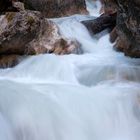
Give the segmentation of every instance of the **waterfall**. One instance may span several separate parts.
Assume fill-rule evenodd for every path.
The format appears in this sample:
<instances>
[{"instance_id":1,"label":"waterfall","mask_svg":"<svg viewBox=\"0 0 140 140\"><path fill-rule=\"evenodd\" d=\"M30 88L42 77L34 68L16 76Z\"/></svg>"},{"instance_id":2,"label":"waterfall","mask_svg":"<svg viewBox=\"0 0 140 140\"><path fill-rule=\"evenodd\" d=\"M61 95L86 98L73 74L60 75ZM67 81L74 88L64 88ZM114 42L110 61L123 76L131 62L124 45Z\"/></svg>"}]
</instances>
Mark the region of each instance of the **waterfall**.
<instances>
[{"instance_id":1,"label":"waterfall","mask_svg":"<svg viewBox=\"0 0 140 140\"><path fill-rule=\"evenodd\" d=\"M84 54L78 55L73 54L60 56L52 54L48 54L29 57L22 61L20 64L13 68L5 69L6 70L0 69L0 140L139 140L140 138L140 63L140 59L134 59L127 57L122 53L115 52L113 49L113 44L110 43L108 34L100 38L90 35L88 31L79 21L95 17L75 15L70 17L55 19L50 19L57 23L60 29L61 34L69 38L74 38L80 42L83 53Z\"/></svg>"}]
</instances>

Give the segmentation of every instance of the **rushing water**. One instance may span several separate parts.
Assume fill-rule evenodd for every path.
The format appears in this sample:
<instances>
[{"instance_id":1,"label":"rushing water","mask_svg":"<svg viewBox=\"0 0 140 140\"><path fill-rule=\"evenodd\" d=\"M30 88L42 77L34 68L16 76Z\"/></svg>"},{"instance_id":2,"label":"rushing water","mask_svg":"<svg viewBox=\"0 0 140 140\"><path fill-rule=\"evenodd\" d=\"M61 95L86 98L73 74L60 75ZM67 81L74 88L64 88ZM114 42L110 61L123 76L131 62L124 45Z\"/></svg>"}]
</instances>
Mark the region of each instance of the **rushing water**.
<instances>
[{"instance_id":1,"label":"rushing water","mask_svg":"<svg viewBox=\"0 0 140 140\"><path fill-rule=\"evenodd\" d=\"M88 17L75 15L75 16L59 19L53 19L59 26L62 34L70 38L76 38L81 43L84 53L80 55L69 55L59 56L46 54L27 58L14 68L4 70L0 69L0 140L139 140L140 138L140 59L133 59L126 57L121 53L115 52L112 47L112 45L109 41L109 36L105 35L99 39L95 37L91 37L89 33L83 25L79 21Z\"/></svg>"}]
</instances>

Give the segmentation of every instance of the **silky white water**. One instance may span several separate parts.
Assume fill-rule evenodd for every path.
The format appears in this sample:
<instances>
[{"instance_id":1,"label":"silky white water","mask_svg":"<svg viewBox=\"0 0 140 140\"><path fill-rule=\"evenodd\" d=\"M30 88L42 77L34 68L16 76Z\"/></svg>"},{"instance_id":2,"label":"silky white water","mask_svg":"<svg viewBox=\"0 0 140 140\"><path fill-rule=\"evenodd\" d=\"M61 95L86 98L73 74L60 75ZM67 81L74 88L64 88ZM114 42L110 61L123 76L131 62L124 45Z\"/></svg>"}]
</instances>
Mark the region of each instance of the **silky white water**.
<instances>
[{"instance_id":1,"label":"silky white water","mask_svg":"<svg viewBox=\"0 0 140 140\"><path fill-rule=\"evenodd\" d=\"M79 55L73 55L75 54L61 56L45 54L26 58L19 65L14 68L4 69L6 70L0 69L0 140L139 140L140 138L140 63L140 59L133 59L126 57L121 53L115 52L112 47L113 46L109 41L109 36L105 35L99 39L92 37L86 29L80 22L82 20L86 18L94 18L92 17L88 17L75 15L75 16L58 19L54 19L60 28L61 33L67 37L77 39L81 44L81 49L83 50L83 54Z\"/></svg>"}]
</instances>

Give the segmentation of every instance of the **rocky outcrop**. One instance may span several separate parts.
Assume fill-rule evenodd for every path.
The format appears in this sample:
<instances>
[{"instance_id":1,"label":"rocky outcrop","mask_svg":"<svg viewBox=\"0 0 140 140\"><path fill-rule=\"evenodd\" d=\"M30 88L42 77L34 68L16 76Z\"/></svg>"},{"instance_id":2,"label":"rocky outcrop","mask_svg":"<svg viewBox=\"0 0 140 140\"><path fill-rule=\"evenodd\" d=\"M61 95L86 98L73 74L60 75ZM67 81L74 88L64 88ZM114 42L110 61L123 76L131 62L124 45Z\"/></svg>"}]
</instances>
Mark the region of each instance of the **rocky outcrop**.
<instances>
[{"instance_id":1,"label":"rocky outcrop","mask_svg":"<svg viewBox=\"0 0 140 140\"><path fill-rule=\"evenodd\" d=\"M40 12L30 11L22 11L20 12L10 12L3 16L1 16L0 21L1 28L0 31L0 54L3 55L11 54L26 55L32 55L44 53L66 54L73 53L79 53L76 51L78 51L80 44L78 43L74 40L70 40L66 38L65 38L59 34L59 30L56 24L51 21L47 20L43 18L41 13Z\"/></svg>"},{"instance_id":2,"label":"rocky outcrop","mask_svg":"<svg viewBox=\"0 0 140 140\"><path fill-rule=\"evenodd\" d=\"M54 17L67 16L75 14L83 14L87 13L86 7L85 0L20 0L25 3L25 7L28 9L32 10L41 11L45 16L50 18Z\"/></svg>"},{"instance_id":3,"label":"rocky outcrop","mask_svg":"<svg viewBox=\"0 0 140 140\"><path fill-rule=\"evenodd\" d=\"M133 57L140 57L140 1L138 0L122 0L118 0L118 10L117 23L118 33L120 40L125 40L125 41L127 45L123 47L125 48L123 50L126 55Z\"/></svg>"},{"instance_id":4,"label":"rocky outcrop","mask_svg":"<svg viewBox=\"0 0 140 140\"><path fill-rule=\"evenodd\" d=\"M0 17L0 68L12 67L19 63L19 57L21 57L25 55L34 55L46 53L52 53L60 55L65 54L76 53L81 53L80 45L76 40L72 39L68 39L61 35L59 32L58 26L53 22L44 18L44 16L49 17L54 17L65 16L73 14L82 13L87 13L86 8L85 1L83 0L64 0L60 1L42 0L1 0L0 3L0 14L5 14L1 16ZM32 11L24 9L24 3L27 9L37 10L36 11ZM6 12L8 11L13 11L11 12Z\"/></svg>"},{"instance_id":5,"label":"rocky outcrop","mask_svg":"<svg viewBox=\"0 0 140 140\"><path fill-rule=\"evenodd\" d=\"M86 9L86 5L85 0L1 0L0 3L0 14L9 11L19 11L18 7L15 6L15 3L18 4L18 2L23 2L25 6L25 8L29 10L40 11L44 16L49 18L56 17L67 16L75 14L86 14L88 13ZM23 6L22 7L23 9Z\"/></svg>"},{"instance_id":6,"label":"rocky outcrop","mask_svg":"<svg viewBox=\"0 0 140 140\"><path fill-rule=\"evenodd\" d=\"M138 0L102 0L102 2L104 6L104 12L107 13L117 12L117 25L114 33L114 29L113 32L111 34L111 41L113 42L116 37L116 42L116 43L114 47L117 50L122 51L126 54L125 55L133 57L140 57L140 1ZM112 40L112 39L114 35L114 39Z\"/></svg>"},{"instance_id":7,"label":"rocky outcrop","mask_svg":"<svg viewBox=\"0 0 140 140\"><path fill-rule=\"evenodd\" d=\"M42 17L40 13L41 12L28 11L24 11L22 12L10 12L5 14L7 15L2 16L0 22L1 27L0 34L0 54L16 54L23 55L27 53L27 44L32 41L36 36L37 38L37 33L38 33L40 29L40 25L42 24Z\"/></svg>"},{"instance_id":8,"label":"rocky outcrop","mask_svg":"<svg viewBox=\"0 0 140 140\"><path fill-rule=\"evenodd\" d=\"M17 56L44 54L45 53L64 54L77 53L81 53L80 46L80 44L75 40L68 39L60 35L58 27L55 23L51 21L44 18L40 12L32 11L21 11L19 12L9 12L2 16L0 16L0 26L1 24L0 33L0 67L4 67L9 66L11 67L18 63L17 59L18 57Z\"/></svg>"}]
</instances>

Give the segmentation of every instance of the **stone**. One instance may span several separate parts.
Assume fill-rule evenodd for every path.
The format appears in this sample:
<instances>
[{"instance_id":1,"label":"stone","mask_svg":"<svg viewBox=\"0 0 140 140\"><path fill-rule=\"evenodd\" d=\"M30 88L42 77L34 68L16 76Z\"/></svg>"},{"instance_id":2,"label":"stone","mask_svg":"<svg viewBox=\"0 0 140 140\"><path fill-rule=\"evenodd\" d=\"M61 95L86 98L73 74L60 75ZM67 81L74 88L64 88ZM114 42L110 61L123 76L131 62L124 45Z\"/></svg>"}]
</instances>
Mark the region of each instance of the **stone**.
<instances>
[{"instance_id":1,"label":"stone","mask_svg":"<svg viewBox=\"0 0 140 140\"><path fill-rule=\"evenodd\" d=\"M118 32L121 39L126 38L128 46L127 44L127 46L124 53L129 56L134 57L140 57L140 4L139 0L117 0L118 2L118 11L117 22Z\"/></svg>"},{"instance_id":2,"label":"stone","mask_svg":"<svg viewBox=\"0 0 140 140\"><path fill-rule=\"evenodd\" d=\"M117 27L114 27L112 31L110 33L110 42L113 43L115 42L118 36L117 29Z\"/></svg>"},{"instance_id":3,"label":"stone","mask_svg":"<svg viewBox=\"0 0 140 140\"><path fill-rule=\"evenodd\" d=\"M41 23L42 23L42 16L40 12L30 11L23 11L21 12L10 12L6 13L6 15L1 17L0 23L1 27L0 32L0 54L15 54L22 55L26 54L26 45L36 37L38 32L39 32Z\"/></svg>"},{"instance_id":4,"label":"stone","mask_svg":"<svg viewBox=\"0 0 140 140\"><path fill-rule=\"evenodd\" d=\"M34 55L48 53L62 54L79 53L80 44L75 40L68 39L60 35L58 26L53 22L42 17L42 15L40 12L32 11L22 11L18 12L10 12L6 13L6 15L0 17L0 23L1 27L0 32L0 55L8 55L12 54L23 55Z\"/></svg>"},{"instance_id":5,"label":"stone","mask_svg":"<svg viewBox=\"0 0 140 140\"><path fill-rule=\"evenodd\" d=\"M110 14L118 12L117 11L117 4L116 0L100 0L102 5L101 10L100 11L106 14Z\"/></svg>"},{"instance_id":6,"label":"stone","mask_svg":"<svg viewBox=\"0 0 140 140\"><path fill-rule=\"evenodd\" d=\"M59 29L57 25L51 21L47 20L46 20L44 24L44 26L43 24L39 33L38 38L36 38L31 42L30 43L28 47L28 52L30 52L32 54L38 54L47 53L62 54L79 53L80 53L80 44L75 40L68 39L64 37L59 34Z\"/></svg>"},{"instance_id":7,"label":"stone","mask_svg":"<svg viewBox=\"0 0 140 140\"><path fill-rule=\"evenodd\" d=\"M7 68L16 66L20 61L21 60L21 56L17 55L0 55L0 68Z\"/></svg>"},{"instance_id":8,"label":"stone","mask_svg":"<svg viewBox=\"0 0 140 140\"><path fill-rule=\"evenodd\" d=\"M75 14L86 14L88 13L86 9L86 5L85 0L20 0L25 3L25 7L28 9L32 10L41 11L45 17L53 18L54 17L58 17L67 16Z\"/></svg>"},{"instance_id":9,"label":"stone","mask_svg":"<svg viewBox=\"0 0 140 140\"><path fill-rule=\"evenodd\" d=\"M91 34L96 34L106 29L111 29L115 27L116 25L116 13L112 14L104 14L97 18L92 20L86 20L81 22L87 27L87 28Z\"/></svg>"},{"instance_id":10,"label":"stone","mask_svg":"<svg viewBox=\"0 0 140 140\"><path fill-rule=\"evenodd\" d=\"M126 55L132 57L140 58L140 1L138 0L102 0L102 2L104 6L104 12L107 13L113 12L117 12L116 24L116 28L117 30L113 33L112 31L111 36L111 41L114 42L116 38L116 43L114 47L116 47L117 51L118 49L124 52L125 54ZM118 39L117 37L118 35ZM113 37L115 38L112 38Z\"/></svg>"},{"instance_id":11,"label":"stone","mask_svg":"<svg viewBox=\"0 0 140 140\"><path fill-rule=\"evenodd\" d=\"M17 9L19 11L24 11L25 10L24 3L20 2L13 1L12 3L13 7Z\"/></svg>"}]
</instances>

